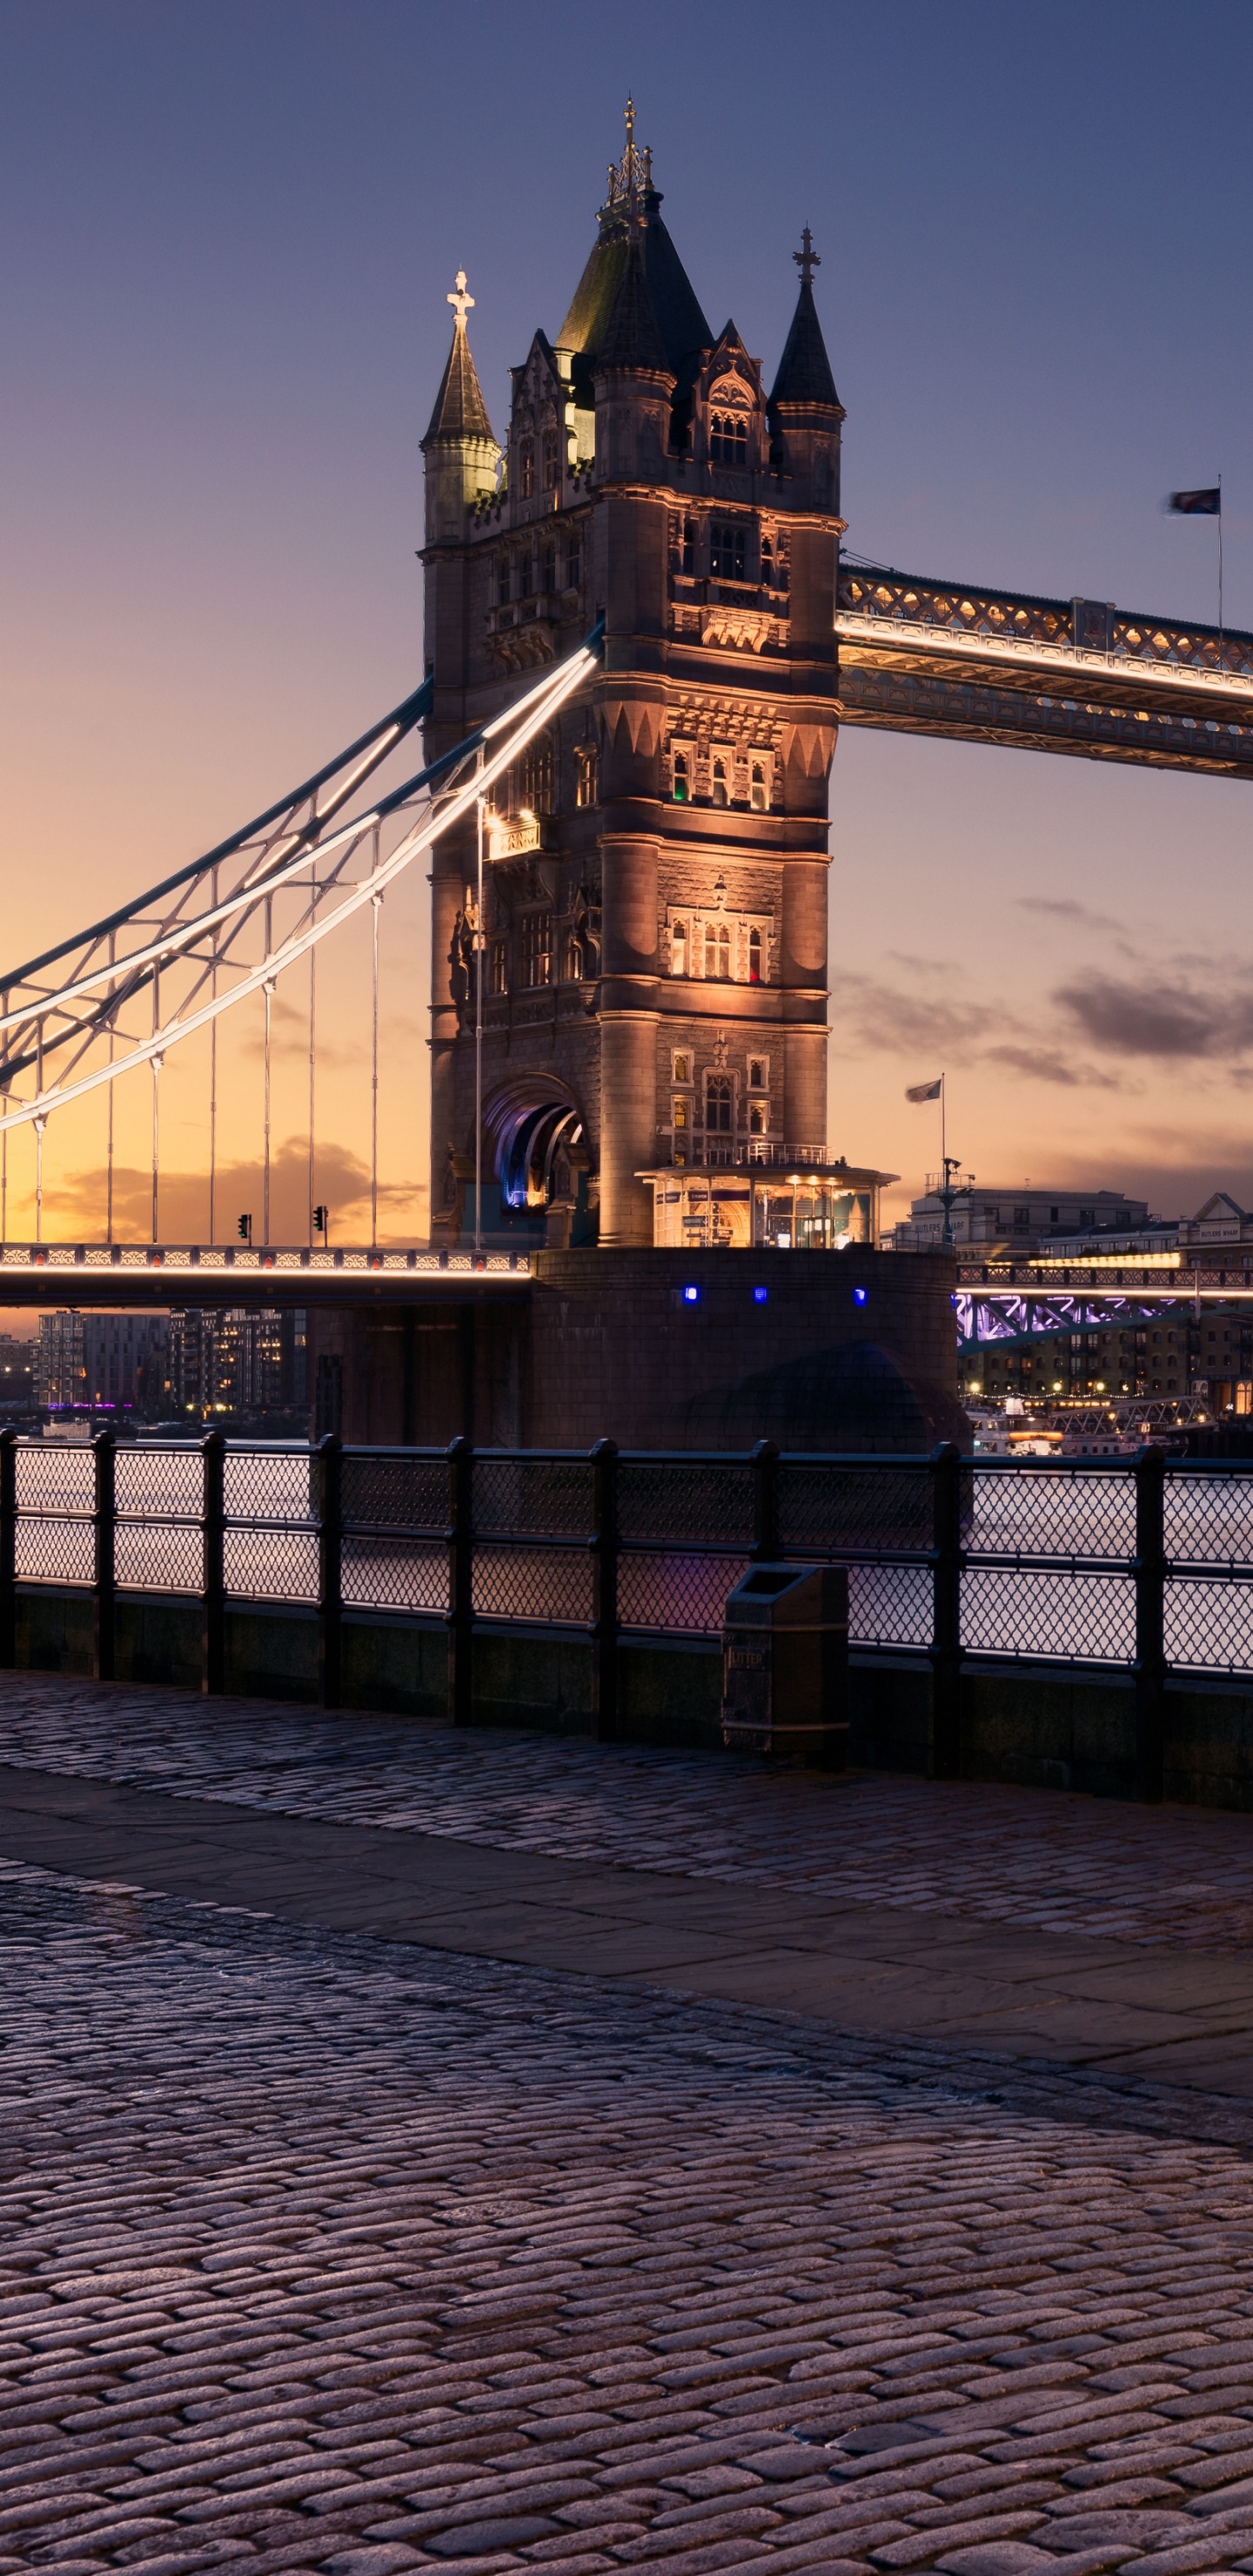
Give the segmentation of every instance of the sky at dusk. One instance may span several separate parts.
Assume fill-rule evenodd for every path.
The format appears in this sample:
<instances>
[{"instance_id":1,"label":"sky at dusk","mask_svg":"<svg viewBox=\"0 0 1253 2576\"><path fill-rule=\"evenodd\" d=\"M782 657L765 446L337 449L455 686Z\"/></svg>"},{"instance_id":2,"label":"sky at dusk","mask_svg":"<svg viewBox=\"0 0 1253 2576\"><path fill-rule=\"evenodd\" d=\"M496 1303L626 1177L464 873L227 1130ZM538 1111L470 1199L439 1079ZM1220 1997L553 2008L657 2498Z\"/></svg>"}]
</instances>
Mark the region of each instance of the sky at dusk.
<instances>
[{"instance_id":1,"label":"sky at dusk","mask_svg":"<svg viewBox=\"0 0 1253 2576\"><path fill-rule=\"evenodd\" d=\"M796 293L791 254L807 221L821 256L817 297L843 404L847 546L917 573L1211 620L1216 612L1214 523L1163 516L1165 491L1224 478L1227 624L1253 628L1248 139L1253 23L1249 2L950 0L602 7L551 0L465 11L371 0L0 0L1 410L0 756L4 963L12 964L214 843L362 730L422 675L420 441L446 351L453 272L469 271L472 344L496 430L535 326L555 334L586 255L630 88L676 243L715 330L730 316L772 375ZM1135 1190L1172 1215L1221 1185L1253 1205L1249 877L1253 800L1239 784L845 729L833 769L831 1147L903 1174L898 1207L937 1158L933 1113L904 1106L904 1085L947 1070L950 1145L988 1186L1058 1181ZM425 871L389 901L382 990L381 1233L425 1232ZM362 1229L369 1072L364 930L327 969L317 1175L343 1238ZM171 1058L164 1080L165 1231L204 1226L205 1062L193 1044ZM277 1014L275 1238L303 1234L306 1180L301 996ZM97 1103L52 1122L46 1147L47 1231L102 1232ZM260 1019L223 1042L232 1141L220 1204L258 1205ZM119 1209L125 1231L146 1232L148 1091L141 1075L118 1098ZM34 1151L25 1135L10 1146L10 1232L28 1229Z\"/></svg>"}]
</instances>

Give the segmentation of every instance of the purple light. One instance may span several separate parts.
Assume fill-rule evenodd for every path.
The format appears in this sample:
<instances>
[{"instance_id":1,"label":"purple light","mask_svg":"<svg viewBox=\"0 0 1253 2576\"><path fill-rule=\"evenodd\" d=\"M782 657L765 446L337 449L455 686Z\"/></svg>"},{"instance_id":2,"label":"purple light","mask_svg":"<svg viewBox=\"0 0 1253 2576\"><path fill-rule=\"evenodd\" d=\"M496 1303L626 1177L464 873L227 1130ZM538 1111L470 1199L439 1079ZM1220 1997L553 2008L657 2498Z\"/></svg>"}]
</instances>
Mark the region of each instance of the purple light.
<instances>
[{"instance_id":1,"label":"purple light","mask_svg":"<svg viewBox=\"0 0 1253 2576\"><path fill-rule=\"evenodd\" d=\"M764 1304L768 1298L768 1289L763 1286L757 1286L753 1290L754 1300L757 1304Z\"/></svg>"},{"instance_id":2,"label":"purple light","mask_svg":"<svg viewBox=\"0 0 1253 2576\"><path fill-rule=\"evenodd\" d=\"M855 1303L860 1306L864 1306L867 1301L868 1291L863 1287L855 1287L853 1291L853 1298Z\"/></svg>"}]
</instances>

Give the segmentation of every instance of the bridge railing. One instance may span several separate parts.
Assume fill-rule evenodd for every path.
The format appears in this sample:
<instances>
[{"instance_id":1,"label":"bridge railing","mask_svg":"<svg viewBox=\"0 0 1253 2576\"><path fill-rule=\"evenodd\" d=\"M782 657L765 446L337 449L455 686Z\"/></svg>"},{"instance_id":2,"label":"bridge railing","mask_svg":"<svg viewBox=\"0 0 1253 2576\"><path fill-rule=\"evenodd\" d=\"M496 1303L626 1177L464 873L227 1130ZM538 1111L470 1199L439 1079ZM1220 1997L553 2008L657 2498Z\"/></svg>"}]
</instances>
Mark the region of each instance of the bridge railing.
<instances>
[{"instance_id":1,"label":"bridge railing","mask_svg":"<svg viewBox=\"0 0 1253 2576\"><path fill-rule=\"evenodd\" d=\"M959 1762L963 1676L992 1662L1116 1671L1135 1681L1145 1782L1161 1781L1164 1685L1171 1674L1253 1678L1253 1466L1175 1461L1151 1446L1134 1459L969 1459L947 1445L926 1458L781 1454L765 1442L749 1455L621 1452L607 1440L591 1451L389 1449L224 1440L127 1442L24 1437L0 1431L0 1665L14 1663L20 1597L43 1585L91 1596L96 1673L112 1677L118 1595L189 1595L200 1603L205 1689L223 1687L225 1618L230 1607L281 1603L305 1608L318 1622L322 1698L338 1702L344 1624L378 1615L442 1626L448 1634L450 1714L468 1717L472 1642L480 1631L558 1631L591 1638L601 1728L612 1731L619 1640L717 1638L727 1592L755 1559L842 1563L850 1570L850 1644L859 1655L929 1662L935 1683L937 1764L951 1770Z\"/></svg>"}]
</instances>

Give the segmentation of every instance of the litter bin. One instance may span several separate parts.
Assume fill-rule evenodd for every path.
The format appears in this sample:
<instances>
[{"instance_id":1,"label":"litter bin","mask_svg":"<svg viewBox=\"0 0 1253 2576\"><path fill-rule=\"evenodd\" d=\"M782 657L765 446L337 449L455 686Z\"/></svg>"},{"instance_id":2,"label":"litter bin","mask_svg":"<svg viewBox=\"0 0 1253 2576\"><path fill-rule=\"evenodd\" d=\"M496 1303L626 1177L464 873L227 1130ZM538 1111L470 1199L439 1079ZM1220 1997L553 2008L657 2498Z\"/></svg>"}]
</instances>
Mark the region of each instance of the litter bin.
<instances>
[{"instance_id":1,"label":"litter bin","mask_svg":"<svg viewBox=\"0 0 1253 2576\"><path fill-rule=\"evenodd\" d=\"M723 1635L723 1740L728 1749L768 1755L818 1767L842 1769L846 1763L848 1732L848 1581L846 1568L759 1564L753 1566L727 1598Z\"/></svg>"}]
</instances>

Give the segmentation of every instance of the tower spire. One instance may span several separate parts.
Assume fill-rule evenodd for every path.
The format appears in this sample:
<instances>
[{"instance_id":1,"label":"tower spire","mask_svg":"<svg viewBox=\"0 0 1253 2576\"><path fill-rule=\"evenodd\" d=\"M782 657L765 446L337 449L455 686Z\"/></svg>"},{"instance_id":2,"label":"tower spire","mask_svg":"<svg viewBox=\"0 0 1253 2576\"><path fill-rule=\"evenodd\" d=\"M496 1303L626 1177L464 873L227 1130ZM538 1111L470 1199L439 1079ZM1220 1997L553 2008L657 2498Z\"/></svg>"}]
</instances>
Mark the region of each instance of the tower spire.
<instances>
[{"instance_id":1,"label":"tower spire","mask_svg":"<svg viewBox=\"0 0 1253 2576\"><path fill-rule=\"evenodd\" d=\"M814 269L822 263L813 247L812 233L807 224L802 231L802 248L791 255L800 271L799 296L770 399L772 410L780 404L815 406L842 414L814 299L812 279Z\"/></svg>"},{"instance_id":2,"label":"tower spire","mask_svg":"<svg viewBox=\"0 0 1253 2576\"><path fill-rule=\"evenodd\" d=\"M438 390L432 415L422 446L424 450L438 440L493 440L491 425L469 346L465 314L474 307L475 299L468 293L466 271L458 268L454 290L447 295L447 303L454 308L454 328L452 345Z\"/></svg>"}]
</instances>

